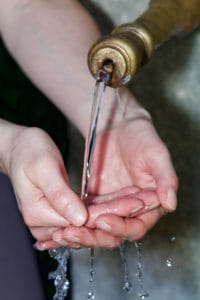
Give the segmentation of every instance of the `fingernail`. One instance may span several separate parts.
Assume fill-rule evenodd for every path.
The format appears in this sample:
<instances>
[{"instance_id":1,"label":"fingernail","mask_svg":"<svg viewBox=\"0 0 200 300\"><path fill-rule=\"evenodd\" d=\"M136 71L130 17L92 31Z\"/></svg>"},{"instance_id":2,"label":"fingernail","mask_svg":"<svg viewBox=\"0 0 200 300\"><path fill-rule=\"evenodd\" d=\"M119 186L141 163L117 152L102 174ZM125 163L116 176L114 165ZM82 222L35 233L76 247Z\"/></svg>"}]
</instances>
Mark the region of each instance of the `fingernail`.
<instances>
[{"instance_id":1,"label":"fingernail","mask_svg":"<svg viewBox=\"0 0 200 300\"><path fill-rule=\"evenodd\" d=\"M76 208L75 208L71 205L72 206L68 206L66 216L67 218L73 225L78 226L82 226L86 221L86 217L84 213L82 213L82 211Z\"/></svg>"},{"instance_id":2,"label":"fingernail","mask_svg":"<svg viewBox=\"0 0 200 300\"><path fill-rule=\"evenodd\" d=\"M46 250L45 246L45 242L41 242L37 241L33 246L33 248L39 251L43 251Z\"/></svg>"},{"instance_id":3,"label":"fingernail","mask_svg":"<svg viewBox=\"0 0 200 300\"><path fill-rule=\"evenodd\" d=\"M66 239L72 242L79 243L80 243L80 239L78 237L74 236L65 236Z\"/></svg>"},{"instance_id":4,"label":"fingernail","mask_svg":"<svg viewBox=\"0 0 200 300\"><path fill-rule=\"evenodd\" d=\"M96 225L98 228L104 231L109 232L113 229L112 228L108 223L104 222L97 222Z\"/></svg>"},{"instance_id":5,"label":"fingernail","mask_svg":"<svg viewBox=\"0 0 200 300\"><path fill-rule=\"evenodd\" d=\"M169 190L171 191L168 191L167 198L167 204L169 209L171 210L175 210L177 205L176 194L173 190Z\"/></svg>"},{"instance_id":6,"label":"fingernail","mask_svg":"<svg viewBox=\"0 0 200 300\"><path fill-rule=\"evenodd\" d=\"M140 206L139 206L130 211L128 217L131 217L135 215L135 214L143 209L144 209L144 207L146 206L142 205Z\"/></svg>"}]
</instances>

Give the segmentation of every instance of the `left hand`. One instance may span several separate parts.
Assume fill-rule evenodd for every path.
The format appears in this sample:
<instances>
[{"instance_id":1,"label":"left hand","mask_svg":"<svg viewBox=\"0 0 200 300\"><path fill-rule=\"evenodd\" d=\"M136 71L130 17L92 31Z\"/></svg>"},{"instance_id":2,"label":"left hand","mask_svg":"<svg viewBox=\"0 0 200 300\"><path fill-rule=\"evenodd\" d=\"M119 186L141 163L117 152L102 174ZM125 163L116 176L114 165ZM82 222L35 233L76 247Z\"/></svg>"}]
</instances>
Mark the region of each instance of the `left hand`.
<instances>
[{"instance_id":1,"label":"left hand","mask_svg":"<svg viewBox=\"0 0 200 300\"><path fill-rule=\"evenodd\" d=\"M133 120L125 120L117 127L104 132L99 136L94 159L94 164L93 175L90 182L90 193L99 195L103 194L105 195L110 192L120 193L121 189L124 189L124 193L128 194L127 189L136 186L141 190L133 195L139 199L143 200L146 210L141 211L139 216L131 218L120 218L115 215L109 215L99 216L95 221L96 227L123 239L136 240L142 238L164 213L175 211L177 203L176 194L178 186L178 181L171 160L168 150L157 134L149 118L138 117ZM151 198L153 203L148 204Z\"/></svg>"}]
</instances>

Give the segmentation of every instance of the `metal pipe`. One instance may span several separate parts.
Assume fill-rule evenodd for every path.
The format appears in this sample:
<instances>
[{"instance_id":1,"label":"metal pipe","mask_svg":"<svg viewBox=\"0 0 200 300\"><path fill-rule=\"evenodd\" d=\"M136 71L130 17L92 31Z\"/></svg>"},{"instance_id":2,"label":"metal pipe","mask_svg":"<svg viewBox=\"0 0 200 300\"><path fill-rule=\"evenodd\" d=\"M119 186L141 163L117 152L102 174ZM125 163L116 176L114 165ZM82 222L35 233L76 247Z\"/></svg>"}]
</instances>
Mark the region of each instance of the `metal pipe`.
<instances>
[{"instance_id":1,"label":"metal pipe","mask_svg":"<svg viewBox=\"0 0 200 300\"><path fill-rule=\"evenodd\" d=\"M148 10L146 11L134 22L125 24L115 28L108 36L97 41L91 48L88 54L88 65L90 70L94 77L98 77L99 70L108 64L113 64L113 70L112 77L108 84L113 87L116 87L128 84L132 82L137 72L146 62L150 60L156 48L158 47L172 36L180 32L190 32L198 26L200 25L200 0L151 0Z\"/></svg>"}]
</instances>

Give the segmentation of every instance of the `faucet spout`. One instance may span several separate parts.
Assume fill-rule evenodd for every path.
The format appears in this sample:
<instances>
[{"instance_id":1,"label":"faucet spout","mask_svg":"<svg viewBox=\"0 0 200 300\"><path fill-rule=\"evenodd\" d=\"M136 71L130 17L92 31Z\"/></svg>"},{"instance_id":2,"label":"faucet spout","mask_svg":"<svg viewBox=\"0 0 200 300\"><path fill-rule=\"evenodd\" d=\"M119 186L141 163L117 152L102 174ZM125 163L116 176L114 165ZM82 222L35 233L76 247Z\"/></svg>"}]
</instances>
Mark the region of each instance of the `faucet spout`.
<instances>
[{"instance_id":1,"label":"faucet spout","mask_svg":"<svg viewBox=\"0 0 200 300\"><path fill-rule=\"evenodd\" d=\"M149 61L158 47L176 33L183 32L190 32L198 26L200 25L200 0L151 0L148 8L138 19L131 23L124 24L114 29L108 36L97 41L91 48L88 54L88 62L89 68L93 76L97 77L98 72L107 61L111 62L113 65L113 69L112 76L108 83L112 87L116 87L128 84L132 82L137 72L145 63Z\"/></svg>"}]
</instances>

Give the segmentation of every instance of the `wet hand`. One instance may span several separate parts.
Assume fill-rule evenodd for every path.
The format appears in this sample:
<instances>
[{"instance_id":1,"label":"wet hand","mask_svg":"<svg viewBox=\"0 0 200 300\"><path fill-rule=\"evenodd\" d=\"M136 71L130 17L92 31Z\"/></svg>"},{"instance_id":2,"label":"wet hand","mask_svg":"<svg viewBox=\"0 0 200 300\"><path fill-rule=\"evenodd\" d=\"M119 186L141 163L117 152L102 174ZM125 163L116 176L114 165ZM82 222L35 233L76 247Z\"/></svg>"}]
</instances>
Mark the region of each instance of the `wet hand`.
<instances>
[{"instance_id":1,"label":"wet hand","mask_svg":"<svg viewBox=\"0 0 200 300\"><path fill-rule=\"evenodd\" d=\"M137 240L143 237L161 217L165 213L175 211L177 203L176 194L178 186L178 181L171 160L168 150L157 134L150 120L140 117L139 118L126 120L119 126L105 132L100 135L96 149L95 156L94 167L90 183L90 193L99 195L114 191L116 192L131 186L137 186L141 191L134 195L145 202L155 198L160 204L154 207L148 211L143 211L138 217L128 218L120 218L116 215L108 216L109 215L101 216L95 222L97 227L121 239Z\"/></svg>"},{"instance_id":2,"label":"wet hand","mask_svg":"<svg viewBox=\"0 0 200 300\"><path fill-rule=\"evenodd\" d=\"M143 118L123 122L120 126L102 133L98 138L94 158L93 168L89 187L91 195L98 195L94 198L95 208L98 213L94 217L90 217L94 206L88 207L89 216L89 220L86 227L77 229L71 226L62 231L57 231L53 236L54 240L69 246L80 247L113 247L125 239L134 241L143 237L156 223L165 213L175 210L176 206L176 193L178 184L177 179L170 157L168 150L158 136L150 120ZM126 206L125 202L119 202L132 197L143 202L144 207L133 215L120 213L121 209ZM99 204L108 205L111 200L113 207L113 211L101 211ZM76 243L70 244L70 238L73 237ZM55 245L50 242L46 246ZM113 195L117 200L113 201ZM118 240L112 240L113 237Z\"/></svg>"},{"instance_id":3,"label":"wet hand","mask_svg":"<svg viewBox=\"0 0 200 300\"><path fill-rule=\"evenodd\" d=\"M12 142L12 146L8 154L7 172L12 181L19 207L21 211L26 224L35 238L39 240L44 240L50 237L57 228L65 227L72 223L75 226L81 226L87 221L87 211L84 205L78 196L72 191L60 152L49 136L42 130L35 128L22 128L18 133Z\"/></svg>"},{"instance_id":4,"label":"wet hand","mask_svg":"<svg viewBox=\"0 0 200 300\"><path fill-rule=\"evenodd\" d=\"M113 248L119 246L122 240L137 240L142 237L153 224L150 215L148 218L147 214L153 214L157 219L163 214L162 209L155 209L159 207L160 203L155 191L148 190L144 191L140 190L136 187L129 188L123 189L118 193L111 193L106 195L93 198L92 202L88 207L88 213L89 217L87 223L83 226L79 228L72 226L68 226L67 228L56 231L52 236L55 243L49 241L39 245L45 248L52 247L56 247L59 245L66 246L72 248L90 247L101 248ZM147 215L143 223L143 216Z\"/></svg>"}]
</instances>

